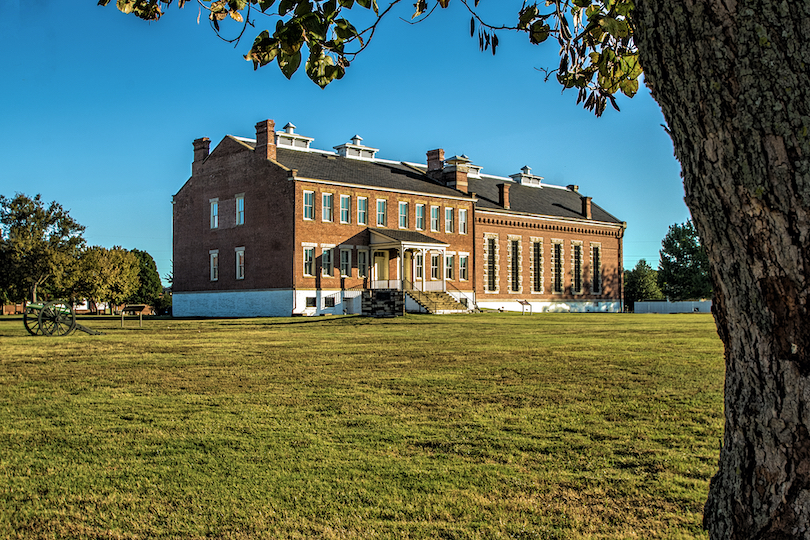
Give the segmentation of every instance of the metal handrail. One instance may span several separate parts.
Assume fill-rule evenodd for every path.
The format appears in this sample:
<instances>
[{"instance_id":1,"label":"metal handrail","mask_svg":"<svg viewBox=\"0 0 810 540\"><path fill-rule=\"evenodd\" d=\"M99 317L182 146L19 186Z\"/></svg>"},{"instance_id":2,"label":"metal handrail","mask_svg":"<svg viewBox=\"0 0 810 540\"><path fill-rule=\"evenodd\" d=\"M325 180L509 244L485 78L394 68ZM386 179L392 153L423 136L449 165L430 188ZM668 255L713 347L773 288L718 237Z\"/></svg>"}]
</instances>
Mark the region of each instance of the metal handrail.
<instances>
[{"instance_id":1,"label":"metal handrail","mask_svg":"<svg viewBox=\"0 0 810 540\"><path fill-rule=\"evenodd\" d=\"M412 282L406 279L402 279L404 290L414 298L419 303L431 312L435 312L437 305L435 301L430 300L428 296L424 294L424 292L419 290L414 287Z\"/></svg>"}]
</instances>

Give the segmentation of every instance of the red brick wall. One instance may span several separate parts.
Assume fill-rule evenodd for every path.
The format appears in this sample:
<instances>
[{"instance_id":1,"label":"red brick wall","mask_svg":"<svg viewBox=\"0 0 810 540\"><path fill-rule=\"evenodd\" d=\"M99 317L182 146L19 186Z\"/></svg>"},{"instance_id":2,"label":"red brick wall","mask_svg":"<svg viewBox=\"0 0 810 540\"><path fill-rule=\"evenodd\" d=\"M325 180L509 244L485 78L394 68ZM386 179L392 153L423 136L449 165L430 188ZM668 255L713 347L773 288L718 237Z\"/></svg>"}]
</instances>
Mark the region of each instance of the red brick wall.
<instances>
[{"instance_id":1,"label":"red brick wall","mask_svg":"<svg viewBox=\"0 0 810 540\"><path fill-rule=\"evenodd\" d=\"M478 213L475 224L476 259L475 264L475 290L479 302L491 299L520 299L544 301L561 300L577 300L598 301L617 300L621 299L622 246L623 229L619 227L609 227L585 222L581 223L536 219L506 214ZM484 245L487 233L497 234L498 256L497 293L486 292L487 284L485 277L486 262ZM521 248L520 268L522 292L510 293L509 235L518 236ZM543 293L532 293L531 252L531 238L542 238L543 274ZM552 292L552 242L562 239L564 261L562 294ZM583 251L582 294L572 294L572 242L581 242ZM591 294L591 261L590 246L595 243L601 244L601 263L602 285L601 294Z\"/></svg>"},{"instance_id":2,"label":"red brick wall","mask_svg":"<svg viewBox=\"0 0 810 540\"><path fill-rule=\"evenodd\" d=\"M442 242L450 244L446 251L469 252L471 257L473 248L472 202L411 194L402 194L370 188L334 186L300 180L295 182L295 247L296 253L293 265L296 288L350 288L362 286L364 281L358 277L357 256L357 246L368 246L370 242L368 228L415 231ZM352 252L352 277L343 279L339 275L339 245L350 245L355 246ZM303 243L317 243L316 254L316 277L304 276ZM321 270L321 244L335 244L333 259L335 269L332 277L323 277ZM333 197L333 222L322 222L322 193L331 193ZM314 220L304 220L304 191L314 191ZM366 197L368 201L367 225L357 224L357 197ZM349 224L340 223L340 195L349 195L351 203ZM430 231L429 209L431 205L441 206L440 232ZM453 233L444 233L444 207L454 207L455 225ZM386 199L386 227L377 227L376 199ZM416 230L416 204L426 204L425 230ZM408 202L408 229L399 229L399 202ZM468 216L468 232L464 235L458 233L458 211L466 208ZM391 260L389 264L389 279L395 279L397 275L397 261ZM455 276L458 271L456 258Z\"/></svg>"},{"instance_id":3,"label":"red brick wall","mask_svg":"<svg viewBox=\"0 0 810 540\"><path fill-rule=\"evenodd\" d=\"M183 187L174 198L174 232L173 236L174 292L188 291L287 288L292 287L293 185L284 169L267 160L260 159L247 147L227 137L197 169L196 173ZM210 280L209 250L219 249L219 280ZM245 247L245 279L236 279L236 247ZM235 197L244 193L245 221L244 225L236 225ZM209 199L219 198L219 226L215 229L210 228L210 208Z\"/></svg>"}]
</instances>

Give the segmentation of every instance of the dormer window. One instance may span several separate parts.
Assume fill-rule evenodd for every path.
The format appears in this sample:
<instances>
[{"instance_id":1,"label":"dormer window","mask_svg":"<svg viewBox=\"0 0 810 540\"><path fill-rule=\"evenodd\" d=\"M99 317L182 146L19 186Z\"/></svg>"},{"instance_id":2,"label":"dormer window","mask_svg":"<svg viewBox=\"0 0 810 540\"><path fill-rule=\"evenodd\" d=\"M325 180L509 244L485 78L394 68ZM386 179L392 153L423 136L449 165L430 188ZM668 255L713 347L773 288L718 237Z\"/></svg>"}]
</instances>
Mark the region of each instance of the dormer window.
<instances>
[{"instance_id":1,"label":"dormer window","mask_svg":"<svg viewBox=\"0 0 810 540\"><path fill-rule=\"evenodd\" d=\"M362 144L362 137L355 135L349 143L334 147L334 148L339 156L344 157L359 159L373 160L378 149L369 147Z\"/></svg>"},{"instance_id":2,"label":"dormer window","mask_svg":"<svg viewBox=\"0 0 810 540\"><path fill-rule=\"evenodd\" d=\"M509 176L513 181L519 184L534 187L542 187L542 183L543 177L537 176L531 174L531 168L525 165L521 170L521 172Z\"/></svg>"}]
</instances>

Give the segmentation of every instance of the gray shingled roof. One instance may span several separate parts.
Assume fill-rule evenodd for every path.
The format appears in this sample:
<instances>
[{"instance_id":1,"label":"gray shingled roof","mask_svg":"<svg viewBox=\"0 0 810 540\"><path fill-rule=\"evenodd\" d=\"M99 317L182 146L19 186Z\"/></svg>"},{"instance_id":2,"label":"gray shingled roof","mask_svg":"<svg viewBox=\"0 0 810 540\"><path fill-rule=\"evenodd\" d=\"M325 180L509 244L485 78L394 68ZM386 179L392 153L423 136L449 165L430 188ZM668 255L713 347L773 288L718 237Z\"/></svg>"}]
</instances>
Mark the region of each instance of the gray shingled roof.
<instances>
[{"instance_id":1,"label":"gray shingled roof","mask_svg":"<svg viewBox=\"0 0 810 540\"><path fill-rule=\"evenodd\" d=\"M447 243L430 237L421 233L415 231L387 229L369 228L370 231L374 232L400 242L411 243L438 244L447 245Z\"/></svg>"},{"instance_id":2,"label":"gray shingled roof","mask_svg":"<svg viewBox=\"0 0 810 540\"><path fill-rule=\"evenodd\" d=\"M346 158L331 154L293 150L279 147L277 151L277 161L292 169L296 169L299 177L369 186L375 188L384 188L452 197L465 197L468 195L438 183L419 171L426 166L412 167L404 164ZM504 210L499 204L498 183L509 183L510 211L565 218L582 219L582 195L571 190L554 187L542 187L526 186L506 180L486 176L479 178L468 178L469 190L478 196L477 207L483 209ZM616 223L622 222L592 201L592 218L597 221Z\"/></svg>"},{"instance_id":3,"label":"gray shingled roof","mask_svg":"<svg viewBox=\"0 0 810 540\"><path fill-rule=\"evenodd\" d=\"M571 190L554 187L534 187L485 177L483 178L468 178L469 191L475 192L478 197L477 207L483 209L503 209L499 204L499 191L497 185L506 182L509 186L509 199L511 211L568 218L582 219L582 195ZM621 223L621 221L597 205L592 202L592 219L605 222Z\"/></svg>"},{"instance_id":4,"label":"gray shingled roof","mask_svg":"<svg viewBox=\"0 0 810 540\"><path fill-rule=\"evenodd\" d=\"M277 161L292 169L297 169L297 176L307 178L362 185L371 187L410 191L453 197L468 197L458 191L435 182L412 168L401 164L368 161L314 152L307 152L277 148Z\"/></svg>"}]
</instances>

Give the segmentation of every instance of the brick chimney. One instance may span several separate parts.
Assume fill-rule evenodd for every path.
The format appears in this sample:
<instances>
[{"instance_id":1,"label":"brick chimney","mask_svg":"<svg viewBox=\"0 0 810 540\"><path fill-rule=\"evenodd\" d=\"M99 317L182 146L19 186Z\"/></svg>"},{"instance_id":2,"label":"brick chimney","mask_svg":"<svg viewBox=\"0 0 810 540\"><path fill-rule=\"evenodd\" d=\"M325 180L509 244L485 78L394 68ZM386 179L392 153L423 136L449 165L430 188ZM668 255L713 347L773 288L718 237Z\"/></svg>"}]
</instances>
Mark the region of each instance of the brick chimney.
<instances>
[{"instance_id":1,"label":"brick chimney","mask_svg":"<svg viewBox=\"0 0 810 540\"><path fill-rule=\"evenodd\" d=\"M509 184L502 183L497 185L499 192L499 205L506 209L510 209L509 194Z\"/></svg>"},{"instance_id":2,"label":"brick chimney","mask_svg":"<svg viewBox=\"0 0 810 540\"><path fill-rule=\"evenodd\" d=\"M446 165L443 170L442 179L445 184L449 187L454 188L464 193L468 193L468 175L470 159L463 155L461 156L454 156L446 161Z\"/></svg>"},{"instance_id":3,"label":"brick chimney","mask_svg":"<svg viewBox=\"0 0 810 540\"><path fill-rule=\"evenodd\" d=\"M274 121L267 119L256 124L256 144L255 151L261 159L269 159L276 160L275 127Z\"/></svg>"},{"instance_id":4,"label":"brick chimney","mask_svg":"<svg viewBox=\"0 0 810 540\"><path fill-rule=\"evenodd\" d=\"M582 207L582 214L585 219L592 219L592 202L591 204L592 198L590 197L581 197Z\"/></svg>"},{"instance_id":5,"label":"brick chimney","mask_svg":"<svg viewBox=\"0 0 810 540\"><path fill-rule=\"evenodd\" d=\"M444 163L444 149L435 149L427 152L427 175L436 180L441 180Z\"/></svg>"},{"instance_id":6,"label":"brick chimney","mask_svg":"<svg viewBox=\"0 0 810 540\"><path fill-rule=\"evenodd\" d=\"M193 140L194 156L194 160L192 164L192 175L197 174L200 166L209 155L210 139L206 137Z\"/></svg>"}]
</instances>

